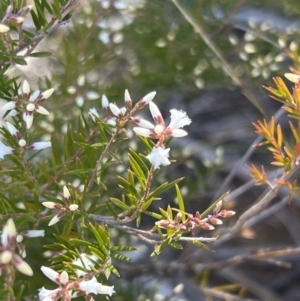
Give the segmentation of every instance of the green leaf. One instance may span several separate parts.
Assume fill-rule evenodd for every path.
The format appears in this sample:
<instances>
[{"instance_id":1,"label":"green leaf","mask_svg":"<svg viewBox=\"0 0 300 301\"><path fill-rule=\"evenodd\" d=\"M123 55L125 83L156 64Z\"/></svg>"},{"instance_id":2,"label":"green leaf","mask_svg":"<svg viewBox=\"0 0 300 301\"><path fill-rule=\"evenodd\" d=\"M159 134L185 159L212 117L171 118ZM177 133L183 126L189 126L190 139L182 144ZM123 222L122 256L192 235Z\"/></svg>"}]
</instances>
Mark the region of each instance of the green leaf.
<instances>
[{"instance_id":1,"label":"green leaf","mask_svg":"<svg viewBox=\"0 0 300 301\"><path fill-rule=\"evenodd\" d=\"M137 154L134 150L130 149L129 148L129 153L139 165L143 170L146 174L147 173L149 172L149 168L148 167L145 163L141 156L142 155Z\"/></svg>"},{"instance_id":2,"label":"green leaf","mask_svg":"<svg viewBox=\"0 0 300 301\"><path fill-rule=\"evenodd\" d=\"M166 182L162 184L149 194L148 198L153 198L157 196L173 187L174 185L180 182L183 178L178 178L180 179L177 179L171 182L170 183Z\"/></svg>"},{"instance_id":3,"label":"green leaf","mask_svg":"<svg viewBox=\"0 0 300 301\"><path fill-rule=\"evenodd\" d=\"M136 251L137 249L133 247L129 246L113 246L111 249L111 251L121 251L125 252L132 251Z\"/></svg>"},{"instance_id":4,"label":"green leaf","mask_svg":"<svg viewBox=\"0 0 300 301\"><path fill-rule=\"evenodd\" d=\"M172 238L169 237L163 241L163 243L156 247L154 251L152 252L150 256L152 256L150 257L158 255L172 242Z\"/></svg>"},{"instance_id":5,"label":"green leaf","mask_svg":"<svg viewBox=\"0 0 300 301\"><path fill-rule=\"evenodd\" d=\"M178 202L179 208L182 212L185 212L185 207L183 199L179 188L177 184L175 184L176 193ZM184 214L182 214L182 221L185 222L186 220L186 215Z\"/></svg>"},{"instance_id":6,"label":"green leaf","mask_svg":"<svg viewBox=\"0 0 300 301\"><path fill-rule=\"evenodd\" d=\"M208 215L209 212L213 210L217 203L225 198L229 193L229 191L226 192L220 197L211 205L203 212L201 214L201 218L202 218Z\"/></svg>"},{"instance_id":7,"label":"green leaf","mask_svg":"<svg viewBox=\"0 0 300 301\"><path fill-rule=\"evenodd\" d=\"M42 52L35 52L30 54L30 55L28 56L37 58L42 57L47 57L52 55L52 53L47 51L42 51L44 52L40 51Z\"/></svg>"},{"instance_id":8,"label":"green leaf","mask_svg":"<svg viewBox=\"0 0 300 301\"><path fill-rule=\"evenodd\" d=\"M124 209L122 210L130 211L131 209L131 207L127 205L123 202L120 200L116 198L111 197L110 200L112 202L118 207Z\"/></svg>"},{"instance_id":9,"label":"green leaf","mask_svg":"<svg viewBox=\"0 0 300 301\"><path fill-rule=\"evenodd\" d=\"M130 262L131 260L131 258L121 254L116 253L112 253L114 254L111 254L111 257L118 260Z\"/></svg>"},{"instance_id":10,"label":"green leaf","mask_svg":"<svg viewBox=\"0 0 300 301\"><path fill-rule=\"evenodd\" d=\"M193 240L192 243L197 246L201 247L208 251L212 251L212 250L208 245L201 242L197 240Z\"/></svg>"}]
</instances>

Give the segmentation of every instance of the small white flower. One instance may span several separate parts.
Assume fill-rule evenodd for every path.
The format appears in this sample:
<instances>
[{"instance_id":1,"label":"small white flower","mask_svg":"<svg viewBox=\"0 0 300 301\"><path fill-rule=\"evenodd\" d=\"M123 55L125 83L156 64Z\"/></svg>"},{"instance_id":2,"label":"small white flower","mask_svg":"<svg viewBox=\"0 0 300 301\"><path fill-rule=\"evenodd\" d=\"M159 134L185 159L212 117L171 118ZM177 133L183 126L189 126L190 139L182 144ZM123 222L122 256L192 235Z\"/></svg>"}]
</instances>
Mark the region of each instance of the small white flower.
<instances>
[{"instance_id":1,"label":"small white flower","mask_svg":"<svg viewBox=\"0 0 300 301\"><path fill-rule=\"evenodd\" d=\"M79 258L76 258L72 263L77 266L81 267L87 271L89 271L94 267L95 263L98 259L95 255L88 255L85 253L81 253ZM81 277L86 275L87 273L84 271L80 269L78 269L75 271L78 277Z\"/></svg>"},{"instance_id":2,"label":"small white flower","mask_svg":"<svg viewBox=\"0 0 300 301\"><path fill-rule=\"evenodd\" d=\"M44 142L36 142L31 145L31 148L34 150L42 150L46 148L48 148L52 146L52 143L50 141L46 141Z\"/></svg>"},{"instance_id":3,"label":"small white flower","mask_svg":"<svg viewBox=\"0 0 300 301\"><path fill-rule=\"evenodd\" d=\"M44 237L45 235L45 230L30 230L22 232L22 235L26 237Z\"/></svg>"},{"instance_id":4,"label":"small white flower","mask_svg":"<svg viewBox=\"0 0 300 301\"><path fill-rule=\"evenodd\" d=\"M114 286L109 286L103 285L97 281L97 280L94 276L92 279L87 281L83 280L84 281L79 282L79 290L89 293L92 293L96 295L101 294L106 294L110 296L112 296L113 293L115 293L114 288Z\"/></svg>"},{"instance_id":5,"label":"small white flower","mask_svg":"<svg viewBox=\"0 0 300 301\"><path fill-rule=\"evenodd\" d=\"M42 301L52 301L57 300L57 299L60 295L60 293L61 289L59 288L52 290L48 290L43 287L39 289L39 294L38 292L39 300Z\"/></svg>"},{"instance_id":6,"label":"small white flower","mask_svg":"<svg viewBox=\"0 0 300 301\"><path fill-rule=\"evenodd\" d=\"M171 115L171 119L170 124L166 127L163 117L159 109L156 104L151 101L149 104L149 108L152 116L156 124L157 125L153 125L147 121L136 117L131 119L140 127L134 127L133 130L137 135L139 135L154 139L159 139L161 143L170 137L183 137L187 135L187 132L181 129L183 127L191 123L191 119L187 116L186 112L180 111L174 109L170 110Z\"/></svg>"},{"instance_id":7,"label":"small white flower","mask_svg":"<svg viewBox=\"0 0 300 301\"><path fill-rule=\"evenodd\" d=\"M100 117L96 109L95 108L91 108L89 111L89 114L94 122L96 121L95 115L97 118L101 118Z\"/></svg>"},{"instance_id":8,"label":"small white flower","mask_svg":"<svg viewBox=\"0 0 300 301\"><path fill-rule=\"evenodd\" d=\"M25 275L29 276L33 276L33 272L31 268L19 255L15 254L15 253L14 249L17 242L17 236L18 236L16 228L14 223L12 219L9 219L3 229L1 236L1 242L2 246L0 248L0 260L1 264L8 264L12 263L15 268L19 271Z\"/></svg>"},{"instance_id":9,"label":"small white flower","mask_svg":"<svg viewBox=\"0 0 300 301\"><path fill-rule=\"evenodd\" d=\"M147 155L147 157L151 163L152 164L153 164L155 169L159 169L161 165L165 166L170 164L169 157L169 153L170 149L171 148L165 149L161 147L154 147L149 155Z\"/></svg>"}]
</instances>

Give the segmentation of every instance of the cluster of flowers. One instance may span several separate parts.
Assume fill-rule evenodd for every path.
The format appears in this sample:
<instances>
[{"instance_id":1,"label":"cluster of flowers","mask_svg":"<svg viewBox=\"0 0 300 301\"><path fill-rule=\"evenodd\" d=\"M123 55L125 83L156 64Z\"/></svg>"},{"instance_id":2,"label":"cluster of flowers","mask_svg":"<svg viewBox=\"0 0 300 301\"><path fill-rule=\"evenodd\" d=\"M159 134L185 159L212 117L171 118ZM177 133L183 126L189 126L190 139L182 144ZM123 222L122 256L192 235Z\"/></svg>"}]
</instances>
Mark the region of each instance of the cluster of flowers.
<instances>
[{"instance_id":1,"label":"cluster of flowers","mask_svg":"<svg viewBox=\"0 0 300 301\"><path fill-rule=\"evenodd\" d=\"M125 126L128 121L134 122L137 126L132 129L138 135L158 140L155 146L147 157L155 169L170 164L169 157L169 148L165 149L165 142L171 137L183 137L188 133L180 128L190 124L191 122L186 113L175 109L171 110L171 120L168 126L166 125L161 113L156 104L152 101L157 92L152 92L144 96L133 108L130 93L126 90L124 95L125 99L125 108L120 108L112 103L110 103L105 95L102 96L102 104L105 114L104 120L113 126L115 132ZM78 278L71 281L66 271L59 273L48 267L43 266L41 270L47 277L59 285L59 287L53 290L48 290L44 287L39 290L39 300L42 301L68 300L79 296L91 294L106 294L110 296L115 292L113 287L105 286L98 282L93 273L93 277L85 274L81 269L76 272ZM24 236L33 237L44 236L44 231L27 231L21 234L17 233L15 225L12 219L9 219L3 229L1 237L0 258L0 274L6 274L14 268L28 276L32 276L33 272L31 268L23 259L26 255L25 248L21 243ZM14 116L20 112L23 114L24 126L28 131L33 123L34 114L37 113L44 115L49 115L49 112L40 104L45 100L49 98L53 93L55 89L50 89L43 92L38 91L31 93L28 81L24 80L17 96L0 108L2 116ZM16 153L21 153L27 150L40 150L51 146L51 142L44 142L26 143L17 127L21 129L22 125L15 126L11 123L7 121L3 126L10 134L15 141L14 146L7 146L0 140L0 159L3 159L5 155ZM63 198L65 205L58 202L47 201L42 203L46 208L56 210L56 213L47 225L51 226L57 223L67 212L76 212L79 206L71 202L71 196L68 188L64 185L63 190ZM90 270L96 260L88 258L86 254L81 254L79 258L74 260L74 265L85 270ZM154 120L154 124L139 117L133 116L136 111L140 109L149 104L150 111ZM89 113L94 121L100 117L95 109L91 109ZM16 253L16 249L22 256L22 257Z\"/></svg>"},{"instance_id":2,"label":"cluster of flowers","mask_svg":"<svg viewBox=\"0 0 300 301\"><path fill-rule=\"evenodd\" d=\"M45 115L49 115L49 112L43 107L39 103L49 98L53 94L54 90L53 88L47 90L42 93L39 91L35 91L32 95L30 92L30 87L27 81L24 80L21 88L18 95L16 96L14 100L7 102L1 109L1 115L3 116L9 111L8 115L15 116L17 113L15 109L17 108L24 112L23 117L26 124L26 128L29 129L31 128L33 121L33 116L34 112L36 112ZM1 140L0 143L0 159L3 159L5 155L21 152L25 150L41 150L52 146L50 141L38 142L27 144L27 141L21 137L19 130L12 124L10 122L6 122L6 127L11 135L17 142L18 147L13 147L5 145Z\"/></svg>"},{"instance_id":3,"label":"cluster of flowers","mask_svg":"<svg viewBox=\"0 0 300 301\"><path fill-rule=\"evenodd\" d=\"M59 288L52 290L48 290L43 287L39 290L39 301L55 301L61 298L64 300L70 300L76 297L93 293L94 294L106 294L110 296L115 292L113 286L107 286L100 284L94 276L91 279L81 278L74 280L69 280L69 275L65 270L61 274L48 267L42 266L41 269L44 274L51 280L59 285ZM10 274L11 269L15 268L20 272L28 276L33 276L33 271L29 265L22 259L27 256L25 250L21 245L24 236L27 237L35 237L44 236L44 230L30 230L18 234L14 223L12 219L9 219L3 229L1 235L0 258L0 275L5 274ZM73 263L81 269L75 272L78 277L85 276L86 274L81 268L89 271L94 266L95 258L89 258L86 254L82 253L79 258L75 259ZM15 252L21 253L22 257Z\"/></svg>"},{"instance_id":4,"label":"cluster of flowers","mask_svg":"<svg viewBox=\"0 0 300 301\"><path fill-rule=\"evenodd\" d=\"M171 116L169 125L166 125L163 117L157 105L153 102L156 92L152 92L144 96L132 109L132 101L128 91L125 90L124 98L125 102L125 106L121 108L112 103L110 103L104 94L102 98L102 106L106 114L106 119L108 123L116 127L124 122L130 120L138 126L133 128L133 131L138 135L157 140L155 147L152 150L147 156L147 157L155 169L157 169L161 166L165 166L170 164L169 157L170 148L165 148L165 142L172 137L183 137L187 135L187 132L181 128L191 123L191 119L187 116L186 112L181 111L174 109L170 110ZM139 117L132 116L139 109L149 104L149 108L154 121L154 124ZM95 108L90 110L91 117L95 122L95 117L100 117Z\"/></svg>"}]
</instances>

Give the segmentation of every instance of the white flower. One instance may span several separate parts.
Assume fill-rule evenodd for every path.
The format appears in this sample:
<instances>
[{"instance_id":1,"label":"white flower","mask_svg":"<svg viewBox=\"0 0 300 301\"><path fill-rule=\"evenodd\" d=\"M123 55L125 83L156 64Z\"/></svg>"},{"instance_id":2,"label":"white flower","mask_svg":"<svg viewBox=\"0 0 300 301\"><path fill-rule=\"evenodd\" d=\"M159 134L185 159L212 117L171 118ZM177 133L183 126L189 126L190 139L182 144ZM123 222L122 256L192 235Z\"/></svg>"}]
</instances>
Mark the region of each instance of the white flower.
<instances>
[{"instance_id":1,"label":"white flower","mask_svg":"<svg viewBox=\"0 0 300 301\"><path fill-rule=\"evenodd\" d=\"M79 282L79 290L89 293L92 293L96 295L101 294L106 294L110 296L112 296L113 293L115 293L114 288L114 286L107 286L100 284L94 276L91 280L86 281L84 280Z\"/></svg>"},{"instance_id":2,"label":"white flower","mask_svg":"<svg viewBox=\"0 0 300 301\"><path fill-rule=\"evenodd\" d=\"M136 134L150 138L159 139L162 144L167 138L172 137L183 137L187 135L187 132L181 129L183 127L190 124L191 120L185 112L174 109L170 110L171 115L171 119L170 123L166 128L164 120L160 111L158 107L151 101L149 104L149 106L151 113L156 125L151 124L147 121L140 118L132 118L133 122L140 126L132 128Z\"/></svg>"},{"instance_id":3,"label":"white flower","mask_svg":"<svg viewBox=\"0 0 300 301\"><path fill-rule=\"evenodd\" d=\"M25 275L29 276L33 276L33 272L31 268L19 255L15 254L15 250L14 250L17 243L17 231L14 223L12 219L9 219L3 229L1 236L1 242L2 246L0 248L0 275L1 273L1 265L4 265L12 263L15 268L19 271Z\"/></svg>"},{"instance_id":4,"label":"white flower","mask_svg":"<svg viewBox=\"0 0 300 301\"><path fill-rule=\"evenodd\" d=\"M96 121L95 115L97 118L101 118L100 117L96 109L95 108L91 108L89 111L89 114L94 122Z\"/></svg>"},{"instance_id":5,"label":"white flower","mask_svg":"<svg viewBox=\"0 0 300 301\"><path fill-rule=\"evenodd\" d=\"M165 166L170 164L169 157L169 153L170 149L171 148L165 149L161 147L154 147L151 152L147 157L152 164L153 164L155 169L161 168L160 167L161 165Z\"/></svg>"},{"instance_id":6,"label":"white flower","mask_svg":"<svg viewBox=\"0 0 300 301\"><path fill-rule=\"evenodd\" d=\"M89 271L94 267L96 261L98 260L96 256L94 255L90 255L90 256L85 253L81 253L79 258L74 259L72 263L77 266L80 267L82 267L84 270ZM75 271L78 277L81 277L87 274L86 272L80 269L78 269Z\"/></svg>"},{"instance_id":7,"label":"white flower","mask_svg":"<svg viewBox=\"0 0 300 301\"><path fill-rule=\"evenodd\" d=\"M39 294L38 292L39 300L42 301L52 301L57 300L57 299L60 295L60 293L61 289L59 288L52 290L48 290L43 287L39 289Z\"/></svg>"},{"instance_id":8,"label":"white flower","mask_svg":"<svg viewBox=\"0 0 300 301\"><path fill-rule=\"evenodd\" d=\"M43 115L49 115L50 113L43 107L38 104L38 102L47 99L53 94L54 90L53 88L47 90L42 93L38 92L40 91L35 91L31 96L30 93L30 88L29 83L25 80L24 79L20 94L23 98L23 100L26 104L25 109L24 119L26 123L26 125L28 129L32 126L33 120L33 113L35 112L39 113Z\"/></svg>"},{"instance_id":9,"label":"white flower","mask_svg":"<svg viewBox=\"0 0 300 301\"><path fill-rule=\"evenodd\" d=\"M0 159L4 159L4 156L8 154L12 154L13 152L13 148L8 146L7 146L0 141Z\"/></svg>"},{"instance_id":10,"label":"white flower","mask_svg":"<svg viewBox=\"0 0 300 301\"><path fill-rule=\"evenodd\" d=\"M52 143L50 141L47 141L43 142L37 142L33 143L30 147L31 148L34 150L42 150L46 148L48 148L52 146Z\"/></svg>"},{"instance_id":11,"label":"white flower","mask_svg":"<svg viewBox=\"0 0 300 301\"><path fill-rule=\"evenodd\" d=\"M22 235L28 237L44 237L45 235L45 230L30 230L22 232Z\"/></svg>"}]
</instances>

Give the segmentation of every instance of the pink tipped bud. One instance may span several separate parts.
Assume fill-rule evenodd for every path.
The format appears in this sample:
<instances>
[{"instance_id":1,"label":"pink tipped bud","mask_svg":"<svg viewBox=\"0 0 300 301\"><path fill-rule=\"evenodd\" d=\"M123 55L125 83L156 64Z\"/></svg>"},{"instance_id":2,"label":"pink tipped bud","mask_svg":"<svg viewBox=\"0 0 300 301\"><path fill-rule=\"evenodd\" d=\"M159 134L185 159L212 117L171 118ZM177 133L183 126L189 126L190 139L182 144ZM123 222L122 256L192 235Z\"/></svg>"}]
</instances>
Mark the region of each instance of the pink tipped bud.
<instances>
[{"instance_id":1,"label":"pink tipped bud","mask_svg":"<svg viewBox=\"0 0 300 301\"><path fill-rule=\"evenodd\" d=\"M23 95L28 97L30 93L30 88L29 84L27 80L24 80L23 83L22 87L22 91Z\"/></svg>"},{"instance_id":2,"label":"pink tipped bud","mask_svg":"<svg viewBox=\"0 0 300 301\"><path fill-rule=\"evenodd\" d=\"M14 265L18 271L24 274L24 275L31 276L33 275L33 271L29 265L23 259L17 255L14 255L13 259Z\"/></svg>"},{"instance_id":3,"label":"pink tipped bud","mask_svg":"<svg viewBox=\"0 0 300 301\"><path fill-rule=\"evenodd\" d=\"M111 103L110 105L109 103L109 107L113 115L115 115L117 117L121 117L123 116L121 111L115 104Z\"/></svg>"},{"instance_id":4,"label":"pink tipped bud","mask_svg":"<svg viewBox=\"0 0 300 301\"><path fill-rule=\"evenodd\" d=\"M63 193L64 199L68 201L70 198L70 193L66 185L65 187L64 185L63 189Z\"/></svg>"},{"instance_id":5,"label":"pink tipped bud","mask_svg":"<svg viewBox=\"0 0 300 301\"><path fill-rule=\"evenodd\" d=\"M216 228L211 225L207 223L204 223L200 226L205 230L213 230Z\"/></svg>"},{"instance_id":6,"label":"pink tipped bud","mask_svg":"<svg viewBox=\"0 0 300 301\"><path fill-rule=\"evenodd\" d=\"M214 225L219 225L223 224L222 220L219 219L212 216L209 218L209 221Z\"/></svg>"},{"instance_id":7,"label":"pink tipped bud","mask_svg":"<svg viewBox=\"0 0 300 301\"><path fill-rule=\"evenodd\" d=\"M149 104L150 111L153 118L156 124L159 124L164 125L164 121L161 113L159 109L155 103L151 101Z\"/></svg>"},{"instance_id":8,"label":"pink tipped bud","mask_svg":"<svg viewBox=\"0 0 300 301\"><path fill-rule=\"evenodd\" d=\"M215 215L220 212L222 205L222 200L220 200L216 205L213 211L214 215Z\"/></svg>"},{"instance_id":9,"label":"pink tipped bud","mask_svg":"<svg viewBox=\"0 0 300 301\"><path fill-rule=\"evenodd\" d=\"M147 104L149 104L154 98L156 94L156 91L154 91L147 94L147 95L142 98L142 101L146 103Z\"/></svg>"},{"instance_id":10,"label":"pink tipped bud","mask_svg":"<svg viewBox=\"0 0 300 301\"><path fill-rule=\"evenodd\" d=\"M124 93L124 97L125 103L126 108L129 108L129 110L132 106L132 101L129 93L127 89L126 89Z\"/></svg>"},{"instance_id":11,"label":"pink tipped bud","mask_svg":"<svg viewBox=\"0 0 300 301\"><path fill-rule=\"evenodd\" d=\"M53 94L54 90L54 88L50 88L52 89L49 89L40 94L39 99L47 99Z\"/></svg>"},{"instance_id":12,"label":"pink tipped bud","mask_svg":"<svg viewBox=\"0 0 300 301\"><path fill-rule=\"evenodd\" d=\"M52 226L60 221L60 217L59 219L58 215L55 215L50 221L48 225L48 226Z\"/></svg>"},{"instance_id":13,"label":"pink tipped bud","mask_svg":"<svg viewBox=\"0 0 300 301\"><path fill-rule=\"evenodd\" d=\"M56 205L56 203L49 201L45 202L41 202L43 203L41 204L47 208L52 209L54 209Z\"/></svg>"},{"instance_id":14,"label":"pink tipped bud","mask_svg":"<svg viewBox=\"0 0 300 301\"><path fill-rule=\"evenodd\" d=\"M227 210L223 210L217 214L219 215L217 216L225 218L230 217L236 214L236 213L235 211Z\"/></svg>"}]
</instances>

